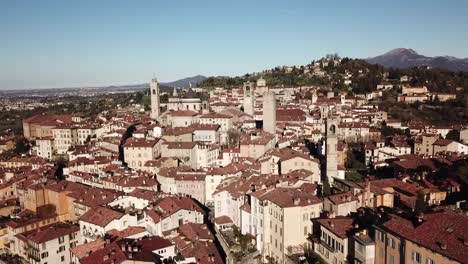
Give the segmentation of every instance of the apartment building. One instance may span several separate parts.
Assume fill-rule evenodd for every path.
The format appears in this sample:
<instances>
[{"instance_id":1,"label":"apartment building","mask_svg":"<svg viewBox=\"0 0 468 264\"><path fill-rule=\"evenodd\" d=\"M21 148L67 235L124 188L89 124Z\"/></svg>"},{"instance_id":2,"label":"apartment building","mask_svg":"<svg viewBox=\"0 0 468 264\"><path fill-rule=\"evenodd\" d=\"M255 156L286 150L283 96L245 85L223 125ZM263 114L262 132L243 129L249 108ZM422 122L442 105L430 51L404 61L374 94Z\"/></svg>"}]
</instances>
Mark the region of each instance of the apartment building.
<instances>
[{"instance_id":1,"label":"apartment building","mask_svg":"<svg viewBox=\"0 0 468 264\"><path fill-rule=\"evenodd\" d=\"M466 249L468 245L468 216L464 214L455 212L448 209L441 209L437 211L427 213L418 217L410 216L405 216L392 214L389 221L376 225L375 238L375 264L388 264L386 263L401 264L407 263L416 264L435 264L439 263L450 264L455 264L468 263L468 252Z\"/></svg>"},{"instance_id":2,"label":"apartment building","mask_svg":"<svg viewBox=\"0 0 468 264\"><path fill-rule=\"evenodd\" d=\"M142 169L147 161L151 160L155 160L156 158L160 157L161 153L161 143L159 139L153 138L155 139L130 138L126 140L123 146L124 155L124 159L127 164L130 168L137 169Z\"/></svg>"}]
</instances>

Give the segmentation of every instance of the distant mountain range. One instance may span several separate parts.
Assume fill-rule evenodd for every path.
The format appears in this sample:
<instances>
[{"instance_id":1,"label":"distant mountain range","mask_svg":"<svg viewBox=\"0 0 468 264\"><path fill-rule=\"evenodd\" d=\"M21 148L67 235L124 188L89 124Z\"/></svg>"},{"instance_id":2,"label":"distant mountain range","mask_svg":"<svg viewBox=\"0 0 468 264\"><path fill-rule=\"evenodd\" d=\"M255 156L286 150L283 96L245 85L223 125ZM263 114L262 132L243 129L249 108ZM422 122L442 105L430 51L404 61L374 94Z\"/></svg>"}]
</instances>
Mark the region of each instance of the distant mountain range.
<instances>
[{"instance_id":1,"label":"distant mountain range","mask_svg":"<svg viewBox=\"0 0 468 264\"><path fill-rule=\"evenodd\" d=\"M176 87L180 89L185 89L190 87L190 82L193 88L198 86L196 85L209 77L207 77L200 75L196 75L198 76L189 77L170 82L161 82L159 86L160 89L165 92L172 92L173 88ZM149 83L142 83L144 84L124 85L117 86L97 87L93 87L96 88L103 88L115 90L123 90L130 89L141 90L145 90L149 88Z\"/></svg>"},{"instance_id":2,"label":"distant mountain range","mask_svg":"<svg viewBox=\"0 0 468 264\"><path fill-rule=\"evenodd\" d=\"M368 62L372 64L379 64L387 67L402 68L409 68L419 66L428 66L456 72L461 71L468 72L468 58L462 59L450 56L442 56L430 57L418 54L417 52L411 49L401 48L397 48L386 53L382 55L371 58L364 59Z\"/></svg>"},{"instance_id":3,"label":"distant mountain range","mask_svg":"<svg viewBox=\"0 0 468 264\"><path fill-rule=\"evenodd\" d=\"M199 83L207 79L207 77L200 75L195 75L197 76L189 77L177 80L172 82L162 83L160 84L167 86L172 87L183 88L181 89L189 88L191 83L192 88L193 87L196 87Z\"/></svg>"}]
</instances>

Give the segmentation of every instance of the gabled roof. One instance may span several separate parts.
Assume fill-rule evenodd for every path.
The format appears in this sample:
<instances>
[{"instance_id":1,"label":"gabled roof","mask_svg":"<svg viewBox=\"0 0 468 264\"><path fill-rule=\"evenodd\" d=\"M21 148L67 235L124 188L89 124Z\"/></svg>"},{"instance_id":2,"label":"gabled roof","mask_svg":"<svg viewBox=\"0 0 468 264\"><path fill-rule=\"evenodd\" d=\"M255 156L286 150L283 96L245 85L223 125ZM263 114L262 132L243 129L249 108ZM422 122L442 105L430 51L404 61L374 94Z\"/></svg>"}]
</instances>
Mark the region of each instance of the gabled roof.
<instances>
[{"instance_id":1,"label":"gabled roof","mask_svg":"<svg viewBox=\"0 0 468 264\"><path fill-rule=\"evenodd\" d=\"M71 234L77 232L79 232L80 228L79 226L60 222L45 226L20 234L23 237L29 241L39 244Z\"/></svg>"},{"instance_id":2,"label":"gabled roof","mask_svg":"<svg viewBox=\"0 0 468 264\"><path fill-rule=\"evenodd\" d=\"M80 221L86 222L89 223L103 227L107 226L111 221L116 220L121 218L126 214L104 207L99 206L89 210L84 214L81 216Z\"/></svg>"}]
</instances>

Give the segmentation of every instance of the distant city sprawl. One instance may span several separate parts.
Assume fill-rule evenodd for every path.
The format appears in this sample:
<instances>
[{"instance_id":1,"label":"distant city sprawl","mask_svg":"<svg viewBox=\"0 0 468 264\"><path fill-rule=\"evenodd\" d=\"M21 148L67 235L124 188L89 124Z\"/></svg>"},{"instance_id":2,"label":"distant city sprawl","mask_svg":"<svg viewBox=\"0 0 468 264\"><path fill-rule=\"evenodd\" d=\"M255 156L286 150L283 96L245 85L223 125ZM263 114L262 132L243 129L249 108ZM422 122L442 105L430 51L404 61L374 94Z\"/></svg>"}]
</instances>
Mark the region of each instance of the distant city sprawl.
<instances>
[{"instance_id":1,"label":"distant city sprawl","mask_svg":"<svg viewBox=\"0 0 468 264\"><path fill-rule=\"evenodd\" d=\"M0 102L0 199L1 216L0 259L8 263L195 263L362 263L371 264L392 263L468 263L468 218L467 214L468 158L468 74L424 66L408 68L390 68L358 59L343 58L333 54L301 66L284 66L236 77L194 77L163 85L154 77L145 84L119 87L55 89L27 91L2 91ZM408 51L400 50L386 54L394 56Z\"/></svg>"}]
</instances>

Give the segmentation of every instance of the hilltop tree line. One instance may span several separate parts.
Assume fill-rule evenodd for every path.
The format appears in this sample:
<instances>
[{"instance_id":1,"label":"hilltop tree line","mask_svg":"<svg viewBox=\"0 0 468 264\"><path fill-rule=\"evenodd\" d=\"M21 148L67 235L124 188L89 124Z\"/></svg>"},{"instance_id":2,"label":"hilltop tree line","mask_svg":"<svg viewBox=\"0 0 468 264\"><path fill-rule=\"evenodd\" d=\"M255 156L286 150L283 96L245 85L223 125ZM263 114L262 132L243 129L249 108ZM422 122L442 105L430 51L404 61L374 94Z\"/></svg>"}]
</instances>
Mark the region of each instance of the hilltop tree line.
<instances>
[{"instance_id":1,"label":"hilltop tree line","mask_svg":"<svg viewBox=\"0 0 468 264\"><path fill-rule=\"evenodd\" d=\"M416 67L407 69L387 68L383 66L375 64L370 64L361 59L342 58L340 62L335 64L334 61L340 57L336 54L332 54L323 59L318 61L322 70L327 74L322 77L304 71L306 68L312 70L315 60L304 66L294 66L287 70L283 67L279 67L256 74L246 74L242 76L232 77L211 77L201 82L199 86L205 88L221 87L226 88L240 87L246 81L256 81L260 76L264 78L269 86L326 86L336 91L345 91L355 94L360 94L375 91L377 85L381 83L385 80L396 85L402 76L409 76L408 84L414 86L427 86L430 91L437 92L456 92L457 87L461 87L468 91L468 73L462 72L454 72L438 69L432 69L424 67ZM345 86L343 77L346 73L350 74L351 84ZM326 60L328 65L324 64Z\"/></svg>"}]
</instances>

